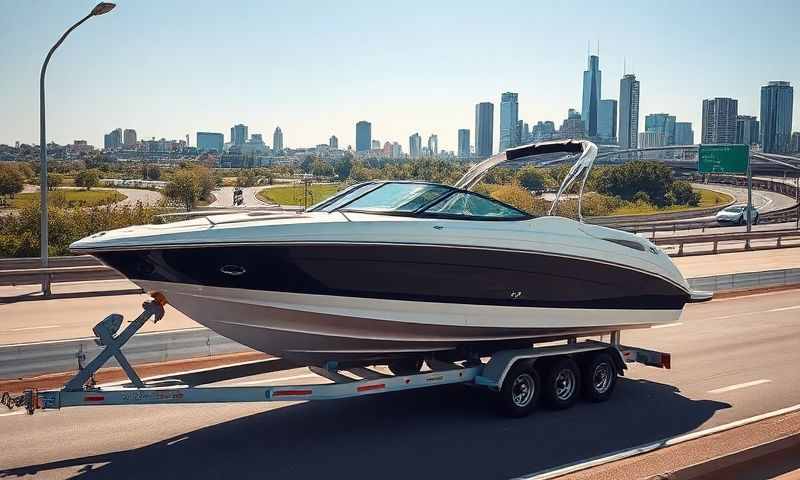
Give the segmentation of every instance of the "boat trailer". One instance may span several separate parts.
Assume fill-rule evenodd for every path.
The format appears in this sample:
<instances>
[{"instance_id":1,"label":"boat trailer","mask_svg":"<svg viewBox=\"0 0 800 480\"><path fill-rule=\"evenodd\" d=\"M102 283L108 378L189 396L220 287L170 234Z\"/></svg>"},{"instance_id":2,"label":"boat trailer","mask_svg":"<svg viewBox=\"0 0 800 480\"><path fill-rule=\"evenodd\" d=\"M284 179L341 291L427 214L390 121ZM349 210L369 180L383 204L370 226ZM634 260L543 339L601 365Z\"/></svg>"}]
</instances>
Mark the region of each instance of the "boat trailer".
<instances>
[{"instance_id":1,"label":"boat trailer","mask_svg":"<svg viewBox=\"0 0 800 480\"><path fill-rule=\"evenodd\" d=\"M165 299L155 294L153 300L144 303L142 313L117 335L123 321L122 314L111 314L93 327L97 345L105 347L93 360L84 366L79 361L79 371L61 389L41 391L29 389L18 395L3 394L0 402L10 409L22 407L31 415L38 409L57 409L76 406L176 404L322 400L339 399L451 384L478 385L499 393L502 410L513 417L527 415L535 405L541 391L550 391L557 408L565 408L575 400L566 394L576 395L580 387L581 372L593 378L584 383L592 401L605 400L611 393L617 376L623 374L627 363L637 363L663 368L670 368L670 354L620 345L620 331L609 332L610 342L567 338L566 343L494 352L491 357L458 363L444 362L431 357L424 359L429 369L408 375L390 375L368 367L339 369L334 365L308 367L311 372L332 382L303 385L251 386L191 386L160 382L146 383L141 379L122 352L123 345L151 319L157 323L163 316ZM130 384L102 387L97 386L93 375L111 359L115 359L130 380ZM223 367L202 370L209 373ZM557 405L560 397L564 407Z\"/></svg>"}]
</instances>

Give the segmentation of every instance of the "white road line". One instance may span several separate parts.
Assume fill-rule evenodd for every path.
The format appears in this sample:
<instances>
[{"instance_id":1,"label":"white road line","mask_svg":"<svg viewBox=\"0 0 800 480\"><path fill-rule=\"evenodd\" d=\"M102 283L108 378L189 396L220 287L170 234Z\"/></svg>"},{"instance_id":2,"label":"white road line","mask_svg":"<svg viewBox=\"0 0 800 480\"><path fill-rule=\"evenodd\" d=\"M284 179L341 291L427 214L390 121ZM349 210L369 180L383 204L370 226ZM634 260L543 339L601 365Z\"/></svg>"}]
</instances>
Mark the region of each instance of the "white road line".
<instances>
[{"instance_id":1,"label":"white road line","mask_svg":"<svg viewBox=\"0 0 800 480\"><path fill-rule=\"evenodd\" d=\"M673 323L657 325L650 328L653 328L651 329L668 328L683 325L683 322L675 322Z\"/></svg>"},{"instance_id":2,"label":"white road line","mask_svg":"<svg viewBox=\"0 0 800 480\"><path fill-rule=\"evenodd\" d=\"M776 312L800 309L800 305L796 305L794 306L784 307L767 310L767 312Z\"/></svg>"},{"instance_id":3,"label":"white road line","mask_svg":"<svg viewBox=\"0 0 800 480\"><path fill-rule=\"evenodd\" d=\"M714 394L724 393L740 389L747 388L763 384L769 383L772 381L768 379L761 379L752 381L720 388L708 391L707 393Z\"/></svg>"},{"instance_id":4,"label":"white road line","mask_svg":"<svg viewBox=\"0 0 800 480\"><path fill-rule=\"evenodd\" d=\"M45 325L43 326L25 327L6 330L0 331L0 333L15 332L34 330L45 329L58 328L62 326L58 325Z\"/></svg>"},{"instance_id":5,"label":"white road line","mask_svg":"<svg viewBox=\"0 0 800 480\"><path fill-rule=\"evenodd\" d=\"M0 414L0 417L3 417L17 415L24 414L27 412L24 410L18 410L16 411L12 411L8 413L4 413Z\"/></svg>"}]
</instances>

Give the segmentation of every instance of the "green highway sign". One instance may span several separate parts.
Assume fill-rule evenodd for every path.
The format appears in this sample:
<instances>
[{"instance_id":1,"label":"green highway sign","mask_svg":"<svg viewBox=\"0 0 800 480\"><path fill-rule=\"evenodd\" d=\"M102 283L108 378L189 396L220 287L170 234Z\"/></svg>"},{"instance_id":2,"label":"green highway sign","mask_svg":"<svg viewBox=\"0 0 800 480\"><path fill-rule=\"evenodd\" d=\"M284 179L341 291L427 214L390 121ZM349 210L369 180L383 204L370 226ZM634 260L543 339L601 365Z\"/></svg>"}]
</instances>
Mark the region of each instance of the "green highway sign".
<instances>
[{"instance_id":1,"label":"green highway sign","mask_svg":"<svg viewBox=\"0 0 800 480\"><path fill-rule=\"evenodd\" d=\"M749 157L749 145L730 144L718 145L703 145L701 144L699 148L698 161L698 171L702 173L747 173Z\"/></svg>"}]
</instances>

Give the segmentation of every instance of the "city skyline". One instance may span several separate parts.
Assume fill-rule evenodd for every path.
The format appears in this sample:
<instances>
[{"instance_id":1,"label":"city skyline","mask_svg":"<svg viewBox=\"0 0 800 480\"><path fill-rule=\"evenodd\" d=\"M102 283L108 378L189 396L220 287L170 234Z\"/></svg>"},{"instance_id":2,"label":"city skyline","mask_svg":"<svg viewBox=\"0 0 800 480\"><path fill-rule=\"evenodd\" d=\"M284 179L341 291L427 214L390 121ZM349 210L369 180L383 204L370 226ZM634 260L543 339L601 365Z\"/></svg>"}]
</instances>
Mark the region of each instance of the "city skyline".
<instances>
[{"instance_id":1,"label":"city skyline","mask_svg":"<svg viewBox=\"0 0 800 480\"><path fill-rule=\"evenodd\" d=\"M760 116L760 87L771 81L800 79L800 66L778 53L766 56L758 41L760 25L751 25L747 16L720 8L721 4L698 5L687 2L655 7L651 14L665 17L655 27L669 42L634 44L605 28L608 22L626 18L626 34L650 36L654 27L650 18L629 13L623 6L539 7L531 10L545 27L534 35L528 31L524 17L497 19L483 5L454 9L448 1L425 9L441 31L414 21L413 8L398 10L398 25L387 26L374 21L389 8L362 3L341 6L334 22L306 17L308 10L289 5L270 6L270 11L254 2L243 2L235 15L224 6L200 1L193 10L189 3L123 2L102 22L89 23L66 43L50 66L48 77L48 140L64 144L80 139L102 146L103 135L120 125L135 128L139 138L181 138L199 131L225 132L239 122L256 132L270 132L277 124L292 134L288 147L322 144L333 134L340 138L340 146L355 145L354 122L369 118L375 138L399 141L415 131L439 134L439 149L457 150L457 130L474 124L474 104L489 100L500 109L500 92L511 91L520 94L518 118L533 126L540 121L562 122L568 107L581 111L582 73L586 68L585 41L600 42L601 65L607 80L600 99L616 99L624 61L642 83L640 116L664 110L699 127L703 98L728 97L739 100L739 114ZM34 4L0 3L6 18L16 18L0 29L0 39L17 47L0 53L0 60L13 74L0 78L0 100L14 121L1 123L0 144L35 143L38 136L37 75L48 45L93 2L41 2ZM213 53L230 66L240 65L251 75L253 67L248 57L270 42L291 47L279 48L269 70L231 81L229 68L188 77L180 67L164 72L163 65L202 65L201 58ZM522 49L490 34L505 29L531 41L565 31L567 24L582 35L561 37L558 50ZM781 2L784 15L773 20L780 25L762 31L775 44L791 44L792 13L800 10L795 2ZM432 59L421 58L422 67L408 72L395 60L405 52L420 52L431 44L438 46ZM303 56L313 59L322 71L345 64L353 76L304 75ZM267 14L278 14L286 23L274 32L262 31L254 19ZM730 39L724 47L701 41L710 32L730 28ZM379 28L386 30L363 51L360 40ZM97 56L96 44L113 43L115 55ZM199 26L221 28L224 35L198 36ZM229 48L242 39L224 32L237 33L248 39L249 48ZM745 27L756 36L745 39L731 33ZM800 127L800 107L794 106L793 131ZM478 73L474 68L474 56L487 59ZM499 145L499 128L494 128L493 143ZM574 9L585 10L575 24ZM708 15L716 15L712 25L702 21ZM157 38L139 31L143 24ZM407 35L409 28L420 30L419 35ZM522 12L532 7L519 3ZM307 29L295 28L309 22Z\"/></svg>"}]
</instances>

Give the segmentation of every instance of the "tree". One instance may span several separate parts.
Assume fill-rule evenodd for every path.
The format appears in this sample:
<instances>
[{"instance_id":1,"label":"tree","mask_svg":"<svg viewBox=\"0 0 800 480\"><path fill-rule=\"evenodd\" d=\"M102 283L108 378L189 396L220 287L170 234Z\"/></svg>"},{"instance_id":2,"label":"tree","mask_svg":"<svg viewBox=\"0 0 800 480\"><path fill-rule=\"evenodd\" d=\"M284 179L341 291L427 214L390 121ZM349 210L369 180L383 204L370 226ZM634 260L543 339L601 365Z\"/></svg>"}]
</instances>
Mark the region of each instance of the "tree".
<instances>
[{"instance_id":1,"label":"tree","mask_svg":"<svg viewBox=\"0 0 800 480\"><path fill-rule=\"evenodd\" d=\"M530 191L537 190L543 190L547 180L546 176L540 169L533 166L528 166L518 170L515 177L523 187Z\"/></svg>"},{"instance_id":2,"label":"tree","mask_svg":"<svg viewBox=\"0 0 800 480\"><path fill-rule=\"evenodd\" d=\"M22 191L24 187L24 177L16 166L9 164L0 164L0 196L4 197L7 196L12 196Z\"/></svg>"},{"instance_id":3,"label":"tree","mask_svg":"<svg viewBox=\"0 0 800 480\"><path fill-rule=\"evenodd\" d=\"M54 173L48 175L47 184L48 191L52 191L59 187L63 182L63 175Z\"/></svg>"},{"instance_id":4,"label":"tree","mask_svg":"<svg viewBox=\"0 0 800 480\"><path fill-rule=\"evenodd\" d=\"M210 169L204 166L196 165L190 169L191 174L195 177L197 183L200 199L208 199L212 191L216 188L217 182L215 176Z\"/></svg>"},{"instance_id":5,"label":"tree","mask_svg":"<svg viewBox=\"0 0 800 480\"><path fill-rule=\"evenodd\" d=\"M693 190L689 182L680 180L682 181L675 181L672 185L669 192L672 194L670 198L675 204L680 205L698 206L701 199L700 193Z\"/></svg>"},{"instance_id":6,"label":"tree","mask_svg":"<svg viewBox=\"0 0 800 480\"><path fill-rule=\"evenodd\" d=\"M241 170L239 175L237 176L236 185L240 187L251 187L256 185L257 177L255 171L249 170Z\"/></svg>"},{"instance_id":7,"label":"tree","mask_svg":"<svg viewBox=\"0 0 800 480\"><path fill-rule=\"evenodd\" d=\"M191 209L201 197L201 187L197 174L191 169L185 168L181 168L176 170L171 180L166 185L163 192L166 197L184 206L187 211Z\"/></svg>"},{"instance_id":8,"label":"tree","mask_svg":"<svg viewBox=\"0 0 800 480\"><path fill-rule=\"evenodd\" d=\"M484 177L483 182L488 183L500 185L512 183L511 182L514 176L514 173L512 169L503 167L496 167L489 170Z\"/></svg>"},{"instance_id":9,"label":"tree","mask_svg":"<svg viewBox=\"0 0 800 480\"><path fill-rule=\"evenodd\" d=\"M303 160L300 165L301 168L304 173L311 173L313 166L314 162L316 159L315 157L311 155L307 155Z\"/></svg>"},{"instance_id":10,"label":"tree","mask_svg":"<svg viewBox=\"0 0 800 480\"><path fill-rule=\"evenodd\" d=\"M87 191L99 184L100 176L100 172L96 169L87 169L89 170L84 170L78 173L75 178L75 185L77 186L86 188Z\"/></svg>"},{"instance_id":11,"label":"tree","mask_svg":"<svg viewBox=\"0 0 800 480\"><path fill-rule=\"evenodd\" d=\"M337 176L341 179L345 179L349 177L353 164L352 156L348 151L343 157L336 161L333 168Z\"/></svg>"},{"instance_id":12,"label":"tree","mask_svg":"<svg viewBox=\"0 0 800 480\"><path fill-rule=\"evenodd\" d=\"M598 192L621 198L630 201L639 192L645 192L655 204L661 206L667 203L666 195L670 190L674 181L671 169L667 166L660 162L636 160L622 165L606 168L593 183Z\"/></svg>"},{"instance_id":13,"label":"tree","mask_svg":"<svg viewBox=\"0 0 800 480\"><path fill-rule=\"evenodd\" d=\"M334 169L330 164L319 159L316 159L313 164L311 173L316 177L331 177L334 173Z\"/></svg>"},{"instance_id":14,"label":"tree","mask_svg":"<svg viewBox=\"0 0 800 480\"><path fill-rule=\"evenodd\" d=\"M161 171L159 167L155 165L146 165L142 167L142 175L143 179L148 180L159 180L161 176Z\"/></svg>"}]
</instances>

